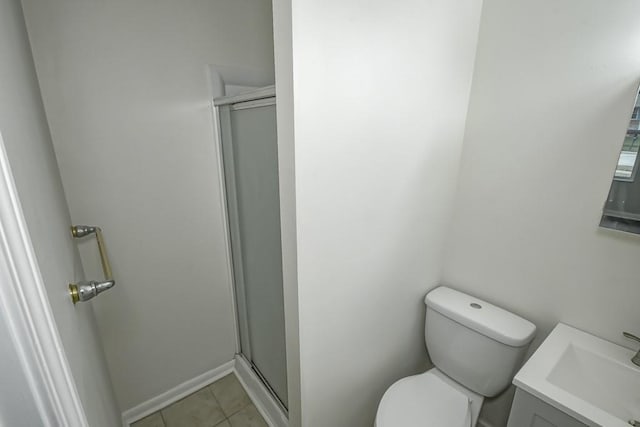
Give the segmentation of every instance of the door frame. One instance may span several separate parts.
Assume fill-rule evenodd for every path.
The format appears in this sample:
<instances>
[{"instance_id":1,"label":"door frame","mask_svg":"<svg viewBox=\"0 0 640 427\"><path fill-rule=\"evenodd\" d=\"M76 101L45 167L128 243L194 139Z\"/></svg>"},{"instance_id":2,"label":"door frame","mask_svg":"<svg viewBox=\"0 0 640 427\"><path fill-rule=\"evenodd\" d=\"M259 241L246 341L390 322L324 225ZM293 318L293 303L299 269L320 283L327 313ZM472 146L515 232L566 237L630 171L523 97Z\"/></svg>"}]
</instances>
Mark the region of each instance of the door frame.
<instances>
[{"instance_id":1,"label":"door frame","mask_svg":"<svg viewBox=\"0 0 640 427\"><path fill-rule=\"evenodd\" d=\"M49 302L45 285L39 268L18 195L3 139L0 132L0 320L6 323L12 337L12 343L18 355L35 403L45 426L88 426L88 422L79 396ZM67 292L66 284L60 283L61 292Z\"/></svg>"}]
</instances>

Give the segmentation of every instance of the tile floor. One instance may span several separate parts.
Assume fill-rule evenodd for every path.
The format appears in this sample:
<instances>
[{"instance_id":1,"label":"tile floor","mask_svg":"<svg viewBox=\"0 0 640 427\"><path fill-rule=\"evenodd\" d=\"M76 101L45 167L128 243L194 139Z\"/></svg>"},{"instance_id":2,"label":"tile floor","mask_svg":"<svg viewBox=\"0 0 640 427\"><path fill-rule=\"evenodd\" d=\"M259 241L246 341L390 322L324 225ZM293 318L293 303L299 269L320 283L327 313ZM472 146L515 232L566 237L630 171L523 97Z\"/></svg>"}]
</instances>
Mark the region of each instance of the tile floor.
<instances>
[{"instance_id":1,"label":"tile floor","mask_svg":"<svg viewBox=\"0 0 640 427\"><path fill-rule=\"evenodd\" d=\"M173 404L132 424L130 427L269 427L257 410L234 374L232 373Z\"/></svg>"}]
</instances>

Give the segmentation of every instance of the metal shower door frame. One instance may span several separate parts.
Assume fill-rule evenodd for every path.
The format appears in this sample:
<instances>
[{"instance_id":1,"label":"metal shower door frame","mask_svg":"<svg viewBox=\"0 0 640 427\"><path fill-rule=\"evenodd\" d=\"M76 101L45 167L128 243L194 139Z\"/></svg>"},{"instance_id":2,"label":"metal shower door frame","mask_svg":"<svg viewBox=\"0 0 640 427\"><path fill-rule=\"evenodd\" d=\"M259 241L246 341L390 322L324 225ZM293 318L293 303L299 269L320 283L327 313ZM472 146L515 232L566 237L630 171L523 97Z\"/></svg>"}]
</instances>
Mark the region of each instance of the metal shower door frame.
<instances>
[{"instance_id":1,"label":"metal shower door frame","mask_svg":"<svg viewBox=\"0 0 640 427\"><path fill-rule=\"evenodd\" d=\"M227 227L227 250L229 257L231 279L233 283L232 290L235 305L237 352L252 368L260 380L266 387L285 414L289 411L275 391L253 362L252 356L244 276L243 269L239 221L232 221L232 218L239 218L239 212L236 189L234 155L232 145L233 138L231 120L231 111L263 107L276 104L275 87L271 86L240 95L218 98L214 100L215 115L217 119L217 133L219 162L220 170L224 222ZM222 143L229 140L229 144Z\"/></svg>"}]
</instances>

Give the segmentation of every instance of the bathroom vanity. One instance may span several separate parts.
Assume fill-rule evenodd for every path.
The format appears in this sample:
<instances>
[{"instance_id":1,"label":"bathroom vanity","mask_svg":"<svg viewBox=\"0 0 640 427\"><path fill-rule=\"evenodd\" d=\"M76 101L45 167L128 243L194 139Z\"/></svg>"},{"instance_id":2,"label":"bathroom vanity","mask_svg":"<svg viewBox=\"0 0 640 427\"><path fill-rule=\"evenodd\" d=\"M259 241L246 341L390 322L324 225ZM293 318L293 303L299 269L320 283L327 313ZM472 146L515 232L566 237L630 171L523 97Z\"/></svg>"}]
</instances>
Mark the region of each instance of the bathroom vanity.
<instances>
[{"instance_id":1,"label":"bathroom vanity","mask_svg":"<svg viewBox=\"0 0 640 427\"><path fill-rule=\"evenodd\" d=\"M581 427L588 426L588 424L583 423L564 412L541 400L520 388L517 388L510 415L507 427Z\"/></svg>"},{"instance_id":2,"label":"bathroom vanity","mask_svg":"<svg viewBox=\"0 0 640 427\"><path fill-rule=\"evenodd\" d=\"M544 342L516 375L513 382L517 389L507 427L577 427L586 426L619 427L640 426L640 367L630 362L636 352L604 340L564 324L558 324Z\"/></svg>"}]
</instances>

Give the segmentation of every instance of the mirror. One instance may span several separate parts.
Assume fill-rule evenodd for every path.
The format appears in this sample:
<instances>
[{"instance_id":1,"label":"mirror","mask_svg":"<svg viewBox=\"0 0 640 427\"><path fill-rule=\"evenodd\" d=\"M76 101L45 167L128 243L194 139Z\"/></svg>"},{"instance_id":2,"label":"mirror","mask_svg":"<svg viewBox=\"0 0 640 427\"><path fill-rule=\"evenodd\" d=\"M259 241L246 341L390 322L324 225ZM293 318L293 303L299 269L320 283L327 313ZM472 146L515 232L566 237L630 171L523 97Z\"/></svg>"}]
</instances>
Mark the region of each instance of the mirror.
<instances>
[{"instance_id":1,"label":"mirror","mask_svg":"<svg viewBox=\"0 0 640 427\"><path fill-rule=\"evenodd\" d=\"M638 153L640 146L640 93L637 93L635 102L614 175L610 191L604 206L602 219L600 225L609 228L640 234L640 177L637 172L639 162Z\"/></svg>"}]
</instances>

